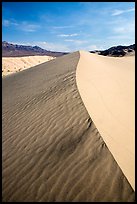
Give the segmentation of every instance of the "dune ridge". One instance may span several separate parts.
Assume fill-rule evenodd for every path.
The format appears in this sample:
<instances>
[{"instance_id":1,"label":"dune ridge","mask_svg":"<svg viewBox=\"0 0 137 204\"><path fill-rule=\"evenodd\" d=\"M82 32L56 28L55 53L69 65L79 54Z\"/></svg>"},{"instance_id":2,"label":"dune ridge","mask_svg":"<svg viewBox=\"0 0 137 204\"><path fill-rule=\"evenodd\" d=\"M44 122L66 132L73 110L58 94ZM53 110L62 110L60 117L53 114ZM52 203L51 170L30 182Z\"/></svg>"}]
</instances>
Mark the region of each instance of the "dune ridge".
<instances>
[{"instance_id":1,"label":"dune ridge","mask_svg":"<svg viewBox=\"0 0 137 204\"><path fill-rule=\"evenodd\" d=\"M107 58L103 56L97 56L81 50L80 55L80 59L78 64L77 69L76 75L78 88L83 101L91 117L108 147L111 152L134 189L135 189L135 58L133 57L115 58L111 57Z\"/></svg>"},{"instance_id":2,"label":"dune ridge","mask_svg":"<svg viewBox=\"0 0 137 204\"><path fill-rule=\"evenodd\" d=\"M103 140L86 109L78 90L76 80L76 70L80 56L80 52L76 52L36 66L24 71L3 78L2 81L2 169L2 196L4 202L24 202L28 201L33 202L78 201L101 202L105 201L112 202L116 201L129 202L135 200L134 191L114 159Z\"/></svg>"}]
</instances>

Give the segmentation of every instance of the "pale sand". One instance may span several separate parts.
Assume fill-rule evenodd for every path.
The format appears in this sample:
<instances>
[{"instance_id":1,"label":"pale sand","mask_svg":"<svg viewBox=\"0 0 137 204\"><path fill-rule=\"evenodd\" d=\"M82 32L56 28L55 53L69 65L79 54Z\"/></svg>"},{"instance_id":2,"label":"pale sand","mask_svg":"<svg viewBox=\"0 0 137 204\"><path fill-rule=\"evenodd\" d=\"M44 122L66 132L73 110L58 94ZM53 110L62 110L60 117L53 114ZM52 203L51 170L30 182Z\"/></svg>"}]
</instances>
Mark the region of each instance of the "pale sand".
<instances>
[{"instance_id":1,"label":"pale sand","mask_svg":"<svg viewBox=\"0 0 137 204\"><path fill-rule=\"evenodd\" d=\"M10 74L18 72L29 68L42 63L50 60L54 59L53 57L49 56L28 56L26 57L3 57L2 60L2 76L6 76Z\"/></svg>"},{"instance_id":2,"label":"pale sand","mask_svg":"<svg viewBox=\"0 0 137 204\"><path fill-rule=\"evenodd\" d=\"M107 57L91 54L87 52L81 51L80 54L80 58L77 69L77 83L80 94L85 105L93 121L114 157L132 186L135 190L135 58L134 56L118 58L111 57Z\"/></svg>"},{"instance_id":3,"label":"pale sand","mask_svg":"<svg viewBox=\"0 0 137 204\"><path fill-rule=\"evenodd\" d=\"M9 202L12 201L29 201L33 202L42 201L96 201L100 202L107 201L115 201L124 202L135 201L134 192L132 188L111 154L91 119L83 103L76 85L76 70L79 59L79 51L56 59L26 70L3 78L2 83L2 150L2 193L3 201Z\"/></svg>"}]
</instances>

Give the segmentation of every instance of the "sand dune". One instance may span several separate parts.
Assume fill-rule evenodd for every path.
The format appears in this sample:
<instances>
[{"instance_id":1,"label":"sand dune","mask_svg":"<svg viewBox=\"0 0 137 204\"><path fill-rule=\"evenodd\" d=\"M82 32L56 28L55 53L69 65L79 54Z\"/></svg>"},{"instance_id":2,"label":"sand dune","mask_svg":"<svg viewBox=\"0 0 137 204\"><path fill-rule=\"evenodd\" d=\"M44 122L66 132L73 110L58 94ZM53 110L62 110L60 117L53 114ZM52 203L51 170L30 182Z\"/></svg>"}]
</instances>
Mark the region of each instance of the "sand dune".
<instances>
[{"instance_id":1,"label":"sand dune","mask_svg":"<svg viewBox=\"0 0 137 204\"><path fill-rule=\"evenodd\" d=\"M112 202L112 201L127 202L134 201L134 191L109 150L108 149L85 107L78 90L76 82L76 70L80 56L79 52L76 52L42 64L21 72L2 78L2 126L2 152L2 193L3 201L7 202L26 201L36 202L57 201L96 201L101 202L105 201ZM86 69L87 64L82 68Z\"/></svg>"},{"instance_id":2,"label":"sand dune","mask_svg":"<svg viewBox=\"0 0 137 204\"><path fill-rule=\"evenodd\" d=\"M87 52L80 51L81 55L77 69L77 82L80 93L86 107L95 124L108 147L111 152L129 181L135 190L135 114L135 57L112 58L107 58L103 56L96 56ZM85 63L87 65L84 67Z\"/></svg>"},{"instance_id":3,"label":"sand dune","mask_svg":"<svg viewBox=\"0 0 137 204\"><path fill-rule=\"evenodd\" d=\"M2 76L4 76L14 73L27 69L31 67L42 63L50 60L54 59L53 57L49 56L29 56L27 57L3 57L2 60Z\"/></svg>"}]
</instances>

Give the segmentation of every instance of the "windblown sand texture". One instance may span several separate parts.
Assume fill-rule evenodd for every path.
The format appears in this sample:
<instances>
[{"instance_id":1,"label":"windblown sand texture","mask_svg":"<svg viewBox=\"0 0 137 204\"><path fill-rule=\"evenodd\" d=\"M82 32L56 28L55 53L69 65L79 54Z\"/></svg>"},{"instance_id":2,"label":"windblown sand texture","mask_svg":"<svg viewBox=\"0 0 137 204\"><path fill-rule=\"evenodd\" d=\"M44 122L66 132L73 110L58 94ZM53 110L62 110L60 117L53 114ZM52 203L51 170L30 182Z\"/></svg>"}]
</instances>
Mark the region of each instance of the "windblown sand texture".
<instances>
[{"instance_id":1,"label":"windblown sand texture","mask_svg":"<svg viewBox=\"0 0 137 204\"><path fill-rule=\"evenodd\" d=\"M105 201L117 201L124 202L134 201L134 191L111 154L94 124L85 107L79 93L76 82L76 70L80 55L78 52L73 53L39 65L24 71L3 78L2 95L2 129L3 133L2 140L3 155L2 164L2 191L3 201L10 202L23 201L21 202L64 201L96 201L100 202Z\"/></svg>"},{"instance_id":2,"label":"windblown sand texture","mask_svg":"<svg viewBox=\"0 0 137 204\"><path fill-rule=\"evenodd\" d=\"M50 60L54 59L53 57L49 56L29 56L27 57L3 57L2 60L2 76L4 76L14 73L27 69L31 67L42 63Z\"/></svg>"}]
</instances>

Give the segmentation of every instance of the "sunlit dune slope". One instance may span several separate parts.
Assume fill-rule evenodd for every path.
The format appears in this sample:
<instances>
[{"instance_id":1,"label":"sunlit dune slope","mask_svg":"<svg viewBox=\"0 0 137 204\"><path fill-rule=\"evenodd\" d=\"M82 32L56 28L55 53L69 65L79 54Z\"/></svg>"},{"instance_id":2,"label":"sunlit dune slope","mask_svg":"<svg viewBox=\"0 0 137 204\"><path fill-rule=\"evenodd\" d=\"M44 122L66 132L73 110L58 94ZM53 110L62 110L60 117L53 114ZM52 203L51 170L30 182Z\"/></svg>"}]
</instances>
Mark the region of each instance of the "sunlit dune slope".
<instances>
[{"instance_id":1,"label":"sunlit dune slope","mask_svg":"<svg viewBox=\"0 0 137 204\"><path fill-rule=\"evenodd\" d=\"M2 84L2 198L3 202L70 202L75 201L79 202L83 201L94 202L124 202L135 201L135 194L133 189L128 181L111 153L104 142L104 138L99 132L87 110L83 101L79 93L76 80L76 72L80 57L80 53L76 52L36 66L20 72L2 78ZM98 113L102 114L102 110L97 109L91 102L91 105ZM88 65L86 60L83 69L86 71ZM89 87L93 92L93 96L96 96L96 92Z\"/></svg>"},{"instance_id":2,"label":"sunlit dune slope","mask_svg":"<svg viewBox=\"0 0 137 204\"><path fill-rule=\"evenodd\" d=\"M76 75L78 88L83 101L87 110L112 154L121 168L123 172L131 184L134 189L135 187L135 115L134 117L135 111L135 57L131 56L119 58L120 57L108 57L91 54L87 52L81 51L80 54L80 59L78 64L77 69Z\"/></svg>"}]
</instances>

